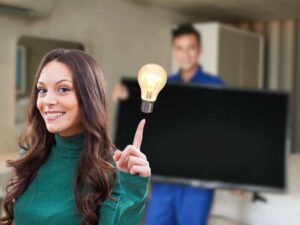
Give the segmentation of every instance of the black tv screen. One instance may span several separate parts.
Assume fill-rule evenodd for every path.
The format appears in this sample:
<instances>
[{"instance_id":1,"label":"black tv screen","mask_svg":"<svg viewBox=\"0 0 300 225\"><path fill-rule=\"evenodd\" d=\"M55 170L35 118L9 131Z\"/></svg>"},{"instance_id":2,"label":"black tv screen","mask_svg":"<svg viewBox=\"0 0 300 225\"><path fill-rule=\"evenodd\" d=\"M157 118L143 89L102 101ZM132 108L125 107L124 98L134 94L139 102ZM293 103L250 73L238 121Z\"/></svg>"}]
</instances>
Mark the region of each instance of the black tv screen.
<instances>
[{"instance_id":1,"label":"black tv screen","mask_svg":"<svg viewBox=\"0 0 300 225\"><path fill-rule=\"evenodd\" d=\"M124 79L122 83L128 87L130 98L119 102L116 123L115 144L119 149L123 149L132 142L137 125L142 118L146 118L146 124L144 130L144 137L141 149L146 155L150 163L153 180L157 180L211 188L236 188L255 191L284 191L286 187L286 164L288 148L288 97L286 93L230 88L211 87L199 85L168 83L159 95L152 113L148 114L141 113L141 107L140 89L136 80Z\"/></svg>"}]
</instances>

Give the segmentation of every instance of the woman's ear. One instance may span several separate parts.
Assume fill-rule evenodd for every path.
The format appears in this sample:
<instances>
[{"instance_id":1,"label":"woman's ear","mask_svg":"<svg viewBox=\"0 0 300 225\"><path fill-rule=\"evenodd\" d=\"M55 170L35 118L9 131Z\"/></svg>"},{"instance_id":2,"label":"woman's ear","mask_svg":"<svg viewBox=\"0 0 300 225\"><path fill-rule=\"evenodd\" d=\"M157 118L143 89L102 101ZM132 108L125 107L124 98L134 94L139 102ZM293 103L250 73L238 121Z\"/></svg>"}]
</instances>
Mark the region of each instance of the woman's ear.
<instances>
[{"instance_id":1,"label":"woman's ear","mask_svg":"<svg viewBox=\"0 0 300 225\"><path fill-rule=\"evenodd\" d=\"M19 154L22 159L26 154L27 152L28 151L22 148L19 149Z\"/></svg>"}]
</instances>

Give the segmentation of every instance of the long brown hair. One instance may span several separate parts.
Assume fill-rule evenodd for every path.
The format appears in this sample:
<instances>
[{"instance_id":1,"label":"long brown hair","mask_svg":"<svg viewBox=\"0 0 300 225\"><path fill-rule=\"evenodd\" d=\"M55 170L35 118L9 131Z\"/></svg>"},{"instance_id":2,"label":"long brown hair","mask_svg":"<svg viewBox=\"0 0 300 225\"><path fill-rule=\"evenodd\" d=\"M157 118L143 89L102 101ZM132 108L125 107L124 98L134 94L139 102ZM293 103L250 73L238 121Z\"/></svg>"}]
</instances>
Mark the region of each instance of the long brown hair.
<instances>
[{"instance_id":1,"label":"long brown hair","mask_svg":"<svg viewBox=\"0 0 300 225\"><path fill-rule=\"evenodd\" d=\"M84 127L85 136L83 154L81 154L77 168L74 187L74 196L77 209L83 224L88 225L92 225L97 224L100 216L99 211L100 204L111 197L112 188L116 177L116 173L112 164L113 146L109 136L108 109L107 97L103 75L99 66L93 58L87 54L79 50L71 49L57 49L49 52L44 56L38 68L35 78L34 85L28 109L26 125L24 130L19 140L19 147L27 150L24 157L14 161L8 160L6 164L14 169L15 175L10 179L6 189L6 194L3 205L5 214L0 220L0 224L12 225L14 217L13 211L14 205L18 198L26 189L35 177L40 166L45 162L49 155L51 148L55 142L53 134L48 132L44 121L36 105L37 97L37 90L36 85L42 70L46 64L54 60L63 63L68 66L72 73L80 111L81 121Z\"/></svg>"}]
</instances>

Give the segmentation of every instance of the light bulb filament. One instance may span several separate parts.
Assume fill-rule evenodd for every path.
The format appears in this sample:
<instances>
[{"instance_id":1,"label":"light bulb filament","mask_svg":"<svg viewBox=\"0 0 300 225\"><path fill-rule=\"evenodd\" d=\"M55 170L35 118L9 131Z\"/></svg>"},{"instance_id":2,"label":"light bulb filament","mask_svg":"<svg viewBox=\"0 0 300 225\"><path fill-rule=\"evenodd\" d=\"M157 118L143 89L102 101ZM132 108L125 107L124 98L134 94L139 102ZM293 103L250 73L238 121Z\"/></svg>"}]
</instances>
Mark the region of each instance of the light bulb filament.
<instances>
[{"instance_id":1,"label":"light bulb filament","mask_svg":"<svg viewBox=\"0 0 300 225\"><path fill-rule=\"evenodd\" d=\"M152 91L148 90L147 93L146 97L147 99L151 99L152 97Z\"/></svg>"},{"instance_id":2,"label":"light bulb filament","mask_svg":"<svg viewBox=\"0 0 300 225\"><path fill-rule=\"evenodd\" d=\"M153 89L154 91L156 87L159 82L159 78L157 74L152 73L146 78L144 78L145 83L147 88L147 92L146 97L147 99L151 99L152 97Z\"/></svg>"}]
</instances>

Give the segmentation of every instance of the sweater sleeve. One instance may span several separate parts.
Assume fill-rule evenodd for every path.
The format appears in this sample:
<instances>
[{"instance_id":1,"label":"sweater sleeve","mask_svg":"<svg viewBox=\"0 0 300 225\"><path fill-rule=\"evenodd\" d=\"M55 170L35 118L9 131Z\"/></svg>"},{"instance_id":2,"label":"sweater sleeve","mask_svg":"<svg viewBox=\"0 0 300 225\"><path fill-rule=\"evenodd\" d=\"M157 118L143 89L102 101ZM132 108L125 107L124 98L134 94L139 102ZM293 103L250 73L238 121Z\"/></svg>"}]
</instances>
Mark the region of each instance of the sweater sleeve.
<instances>
[{"instance_id":1,"label":"sweater sleeve","mask_svg":"<svg viewBox=\"0 0 300 225\"><path fill-rule=\"evenodd\" d=\"M100 217L98 225L139 225L142 219L144 213L147 197L148 199L148 192L150 177L143 177L127 173L117 170L117 176L114 187L112 193L112 197L116 199L116 202L111 199L107 199L100 207Z\"/></svg>"}]
</instances>

